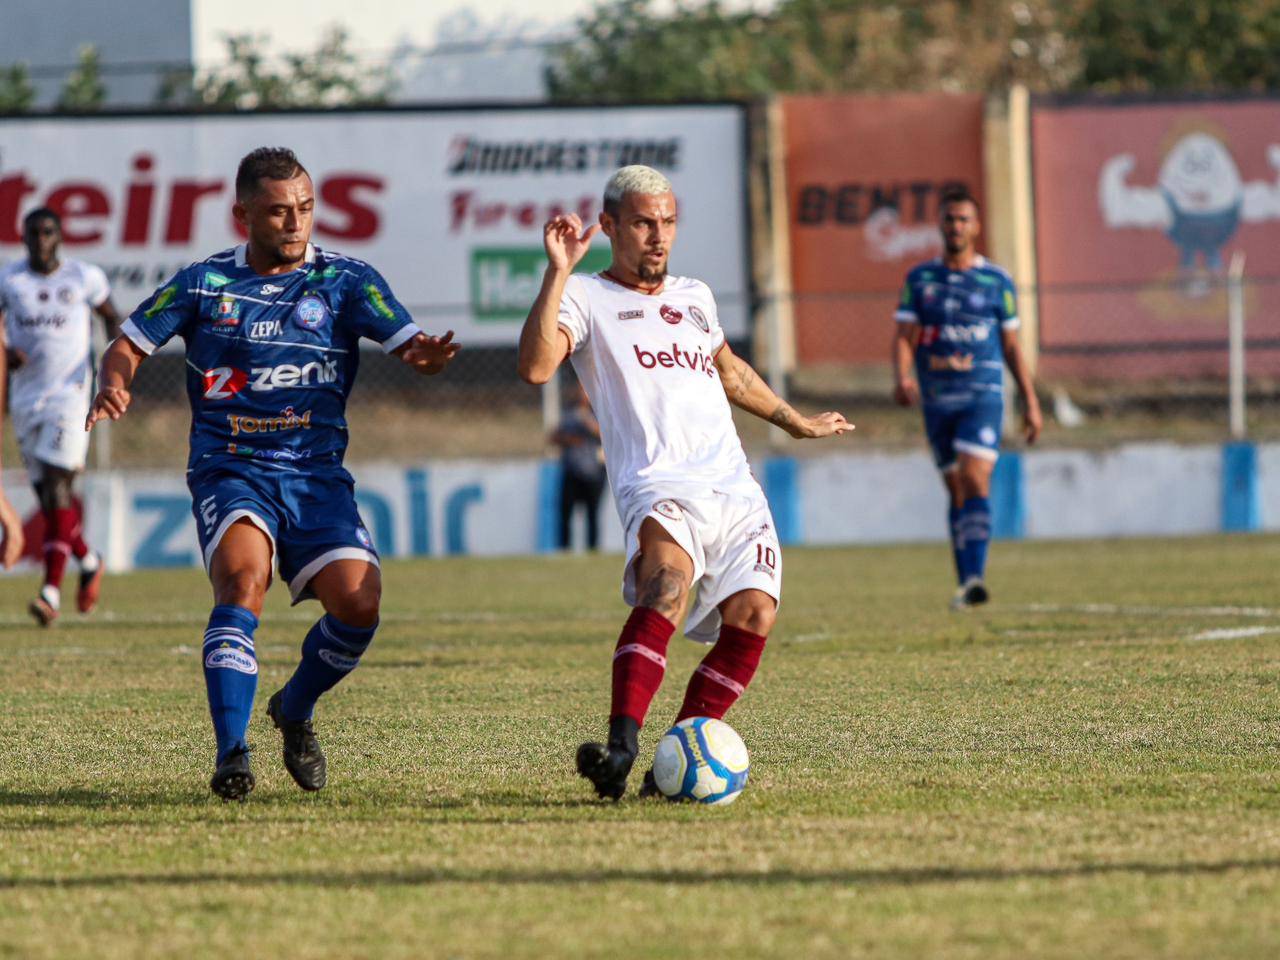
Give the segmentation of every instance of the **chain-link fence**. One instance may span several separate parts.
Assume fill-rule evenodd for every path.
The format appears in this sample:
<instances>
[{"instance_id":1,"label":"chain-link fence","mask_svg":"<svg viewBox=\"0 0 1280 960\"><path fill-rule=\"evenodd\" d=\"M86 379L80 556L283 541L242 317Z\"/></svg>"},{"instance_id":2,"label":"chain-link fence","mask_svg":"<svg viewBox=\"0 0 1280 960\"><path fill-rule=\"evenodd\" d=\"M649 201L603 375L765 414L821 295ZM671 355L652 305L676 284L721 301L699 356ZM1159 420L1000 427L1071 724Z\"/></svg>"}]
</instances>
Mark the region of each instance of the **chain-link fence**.
<instances>
[{"instance_id":1,"label":"chain-link fence","mask_svg":"<svg viewBox=\"0 0 1280 960\"><path fill-rule=\"evenodd\" d=\"M1230 438L1228 285L1224 276L1146 285L1055 286L1023 292L1024 340L1037 365L1037 388L1045 413L1044 446L1101 446L1128 441L1217 442ZM543 391L518 380L515 347L465 347L444 375L424 379L377 349L365 350L348 409L351 462L437 458L535 456L548 451ZM884 293L796 298L792 305L821 308L828 339L826 354L806 352L787 377L788 396L800 410L839 409L858 425L854 450L910 449L920 444L920 411L899 409L892 401L889 356L896 293ZM151 357L139 372L130 416L110 427L109 462L120 467L179 467L183 461L190 416L184 390L185 366L181 350L168 350ZM1248 277L1242 288L1245 311L1245 404L1248 436L1259 439L1280 437L1280 310L1280 277ZM1146 299L1182 318L1156 334L1134 330L1133 305ZM761 453L771 444L765 425L739 413L738 424L747 447ZM764 350L750 339L732 345L764 372L768 365ZM824 446L797 444L786 449L799 454L829 452ZM1008 444L1018 446L1017 431L1009 431ZM561 381L573 379L567 364Z\"/></svg>"}]
</instances>

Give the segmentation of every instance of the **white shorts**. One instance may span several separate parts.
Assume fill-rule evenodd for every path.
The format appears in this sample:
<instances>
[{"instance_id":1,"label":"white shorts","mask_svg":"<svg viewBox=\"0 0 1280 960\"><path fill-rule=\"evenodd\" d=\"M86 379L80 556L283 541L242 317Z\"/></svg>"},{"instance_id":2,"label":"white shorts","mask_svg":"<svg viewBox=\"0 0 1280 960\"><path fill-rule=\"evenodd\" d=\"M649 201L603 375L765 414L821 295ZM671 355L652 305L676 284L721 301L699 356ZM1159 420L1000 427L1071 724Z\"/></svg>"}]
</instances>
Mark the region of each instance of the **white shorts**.
<instances>
[{"instance_id":1,"label":"white shorts","mask_svg":"<svg viewBox=\"0 0 1280 960\"><path fill-rule=\"evenodd\" d=\"M34 484L42 479L41 465L45 464L73 471L81 471L85 466L89 444L89 433L84 429L89 407L87 395L81 391L67 396L52 398L35 411L13 410L12 417L16 440L30 479Z\"/></svg>"},{"instance_id":2,"label":"white shorts","mask_svg":"<svg viewBox=\"0 0 1280 960\"><path fill-rule=\"evenodd\" d=\"M623 581L623 599L630 607L637 604L636 568L639 555L639 531L644 520L653 517L689 555L693 562L693 582L697 587L696 597L686 620L685 634L697 642L710 643L717 641L722 620L717 606L734 594L751 589L762 591L780 603L782 573L781 552L773 520L764 494L748 495L713 492L703 496L662 498L653 494L632 499L625 514L627 555Z\"/></svg>"}]
</instances>

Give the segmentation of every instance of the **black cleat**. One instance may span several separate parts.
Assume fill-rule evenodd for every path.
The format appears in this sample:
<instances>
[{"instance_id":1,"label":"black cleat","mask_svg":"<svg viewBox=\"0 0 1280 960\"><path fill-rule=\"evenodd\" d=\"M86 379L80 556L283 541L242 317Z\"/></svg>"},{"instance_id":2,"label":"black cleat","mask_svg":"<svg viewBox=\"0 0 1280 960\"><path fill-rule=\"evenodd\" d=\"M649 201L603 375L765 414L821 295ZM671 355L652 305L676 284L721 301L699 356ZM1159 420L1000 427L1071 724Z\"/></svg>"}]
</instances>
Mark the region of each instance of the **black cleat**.
<instances>
[{"instance_id":1,"label":"black cleat","mask_svg":"<svg viewBox=\"0 0 1280 960\"><path fill-rule=\"evenodd\" d=\"M645 772L642 785L638 793L639 798L644 799L664 796L657 786L652 767Z\"/></svg>"},{"instance_id":2,"label":"black cleat","mask_svg":"<svg viewBox=\"0 0 1280 960\"><path fill-rule=\"evenodd\" d=\"M227 756L217 768L210 782L210 789L224 801L245 801L255 787L255 778L250 767L248 750L238 750Z\"/></svg>"},{"instance_id":3,"label":"black cleat","mask_svg":"<svg viewBox=\"0 0 1280 960\"><path fill-rule=\"evenodd\" d=\"M283 735L283 757L286 768L299 787L306 791L317 791L325 786L327 779L326 758L316 737L310 720L296 722L285 719L281 712L283 689L275 693L268 702L267 713L273 724Z\"/></svg>"},{"instance_id":4,"label":"black cleat","mask_svg":"<svg viewBox=\"0 0 1280 960\"><path fill-rule=\"evenodd\" d=\"M985 583L980 579L975 577L966 582L963 595L965 603L970 607L984 604L988 602L991 597Z\"/></svg>"},{"instance_id":5,"label":"black cleat","mask_svg":"<svg viewBox=\"0 0 1280 960\"><path fill-rule=\"evenodd\" d=\"M619 800L625 794L627 779L635 760L635 754L597 742L586 742L578 748L576 760L578 773L592 782L599 797L603 799Z\"/></svg>"}]
</instances>

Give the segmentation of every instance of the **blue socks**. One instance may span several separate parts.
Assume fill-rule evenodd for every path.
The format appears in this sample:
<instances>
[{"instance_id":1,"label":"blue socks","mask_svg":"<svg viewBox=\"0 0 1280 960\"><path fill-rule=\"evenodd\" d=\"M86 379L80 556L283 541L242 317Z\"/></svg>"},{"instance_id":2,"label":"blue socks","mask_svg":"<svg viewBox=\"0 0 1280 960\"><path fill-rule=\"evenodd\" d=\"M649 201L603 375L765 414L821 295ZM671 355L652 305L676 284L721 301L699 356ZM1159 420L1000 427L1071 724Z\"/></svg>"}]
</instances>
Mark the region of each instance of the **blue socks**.
<instances>
[{"instance_id":1,"label":"blue socks","mask_svg":"<svg viewBox=\"0 0 1280 960\"><path fill-rule=\"evenodd\" d=\"M958 562L961 584L973 577L984 579L987 553L991 535L990 500L986 497L974 497L965 501L956 523L956 544L960 555Z\"/></svg>"},{"instance_id":2,"label":"blue socks","mask_svg":"<svg viewBox=\"0 0 1280 960\"><path fill-rule=\"evenodd\" d=\"M248 749L245 739L257 685L258 671L253 638L259 619L248 610L234 605L218 605L213 608L204 637L202 656L208 699L217 742L217 763L221 764L232 751Z\"/></svg>"},{"instance_id":3,"label":"blue socks","mask_svg":"<svg viewBox=\"0 0 1280 960\"><path fill-rule=\"evenodd\" d=\"M326 613L310 630L302 644L302 658L294 674L283 689L281 709L285 719L296 722L310 719L319 697L338 683L357 666L360 659L369 646L377 627L359 628L344 624Z\"/></svg>"}]
</instances>

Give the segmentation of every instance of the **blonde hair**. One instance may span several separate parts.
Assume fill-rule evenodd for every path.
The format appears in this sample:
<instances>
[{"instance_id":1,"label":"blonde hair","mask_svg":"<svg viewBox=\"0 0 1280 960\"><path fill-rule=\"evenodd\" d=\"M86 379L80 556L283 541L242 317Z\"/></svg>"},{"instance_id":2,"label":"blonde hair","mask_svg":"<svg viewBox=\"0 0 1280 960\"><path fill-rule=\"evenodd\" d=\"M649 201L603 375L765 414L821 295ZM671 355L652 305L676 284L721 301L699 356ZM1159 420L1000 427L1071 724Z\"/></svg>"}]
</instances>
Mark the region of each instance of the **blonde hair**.
<instances>
[{"instance_id":1,"label":"blonde hair","mask_svg":"<svg viewBox=\"0 0 1280 960\"><path fill-rule=\"evenodd\" d=\"M603 206L606 213L616 216L623 199L629 194L656 195L672 192L671 183L665 175L651 167L637 164L622 167L611 176L604 189Z\"/></svg>"}]
</instances>

